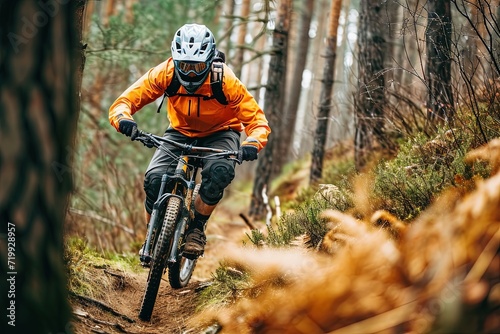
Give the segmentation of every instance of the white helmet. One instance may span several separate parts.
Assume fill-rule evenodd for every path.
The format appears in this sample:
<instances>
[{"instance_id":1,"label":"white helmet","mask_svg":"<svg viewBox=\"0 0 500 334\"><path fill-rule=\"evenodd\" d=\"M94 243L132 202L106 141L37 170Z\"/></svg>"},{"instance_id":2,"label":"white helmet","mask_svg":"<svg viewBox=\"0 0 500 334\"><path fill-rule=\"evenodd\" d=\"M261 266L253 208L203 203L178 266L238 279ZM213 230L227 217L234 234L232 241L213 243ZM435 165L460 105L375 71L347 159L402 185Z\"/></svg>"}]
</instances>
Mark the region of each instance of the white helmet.
<instances>
[{"instance_id":1,"label":"white helmet","mask_svg":"<svg viewBox=\"0 0 500 334\"><path fill-rule=\"evenodd\" d=\"M215 39L211 31L205 25L191 24L186 24L177 31L173 39L171 49L174 62L175 72L182 86L191 94L195 92L203 83L207 77L214 58L216 47Z\"/></svg>"}]
</instances>

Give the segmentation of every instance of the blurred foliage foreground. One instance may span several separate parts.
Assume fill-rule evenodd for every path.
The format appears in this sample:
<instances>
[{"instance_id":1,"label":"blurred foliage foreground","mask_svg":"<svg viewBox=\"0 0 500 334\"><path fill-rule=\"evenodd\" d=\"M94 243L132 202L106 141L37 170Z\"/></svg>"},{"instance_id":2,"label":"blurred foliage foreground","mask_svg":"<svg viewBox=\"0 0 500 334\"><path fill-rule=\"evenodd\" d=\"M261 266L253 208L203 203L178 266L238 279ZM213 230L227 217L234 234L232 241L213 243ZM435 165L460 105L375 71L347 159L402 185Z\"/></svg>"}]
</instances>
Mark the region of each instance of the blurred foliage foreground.
<instances>
[{"instance_id":1,"label":"blurred foliage foreground","mask_svg":"<svg viewBox=\"0 0 500 334\"><path fill-rule=\"evenodd\" d=\"M450 133L444 132L433 140L415 137L403 144L397 157L377 165L371 175L348 177L352 165L349 158L336 162L341 172L328 174L333 184L322 184L314 195L307 189L298 199L298 205L265 232L254 230L249 237L255 246L226 250L227 257L214 274L213 284L202 292L201 311L191 322L196 326L207 326L222 333L500 333L500 139L494 139L482 146L462 138L459 147L448 140Z\"/></svg>"},{"instance_id":2,"label":"blurred foliage foreground","mask_svg":"<svg viewBox=\"0 0 500 334\"><path fill-rule=\"evenodd\" d=\"M211 284L202 291L199 300L199 311L191 320L192 326L207 333L499 333L500 329L500 140L493 130L485 145L470 131L447 129L430 138L417 134L401 142L397 156L380 160L369 173L361 175L354 173L352 150L340 145L327 164L322 184L302 190L298 195L286 197L281 191L290 192L292 177L283 176L273 192L285 200L282 209L287 213L263 231L254 230L249 233L250 245L236 249L221 249L218 253L227 255L214 273ZM116 255L103 256L89 251L87 245L76 239L68 239L66 259L70 281L69 286L72 293L99 297L113 282L95 284L95 270L102 267L129 271L138 266L136 257L113 259ZM296 176L302 167L289 169ZM485 123L492 129L497 128L494 123Z\"/></svg>"}]
</instances>

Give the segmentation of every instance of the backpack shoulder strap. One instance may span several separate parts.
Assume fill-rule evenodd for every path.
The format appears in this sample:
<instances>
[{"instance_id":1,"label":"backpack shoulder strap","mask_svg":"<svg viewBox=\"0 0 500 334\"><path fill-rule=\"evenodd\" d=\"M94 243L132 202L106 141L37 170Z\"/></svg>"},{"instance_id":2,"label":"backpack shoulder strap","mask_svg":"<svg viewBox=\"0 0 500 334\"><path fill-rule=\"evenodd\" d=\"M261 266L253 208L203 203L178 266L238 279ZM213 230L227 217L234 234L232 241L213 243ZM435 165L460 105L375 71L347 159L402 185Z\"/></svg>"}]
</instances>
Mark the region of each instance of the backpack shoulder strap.
<instances>
[{"instance_id":1,"label":"backpack shoulder strap","mask_svg":"<svg viewBox=\"0 0 500 334\"><path fill-rule=\"evenodd\" d=\"M173 76L171 82L168 86L165 91L161 102L157 110L157 113L160 113L161 109L161 108L166 97L169 97L177 95L177 93L181 85L179 80L178 80L177 76L174 70Z\"/></svg>"},{"instance_id":2,"label":"backpack shoulder strap","mask_svg":"<svg viewBox=\"0 0 500 334\"><path fill-rule=\"evenodd\" d=\"M206 100L215 98L220 104L224 105L228 105L227 99L223 92L223 85L224 67L223 62L225 59L225 55L224 57L219 58L212 62L211 73L211 79L210 83L213 96L207 97L202 95L194 94L178 94L178 91L181 85L179 80L176 75L174 70L173 76L171 82L165 91L161 102L157 110L157 113L160 113L163 103L166 97L170 97L178 95L188 96L195 97L202 97Z\"/></svg>"},{"instance_id":3,"label":"backpack shoulder strap","mask_svg":"<svg viewBox=\"0 0 500 334\"><path fill-rule=\"evenodd\" d=\"M165 95L168 97L177 95L177 93L181 85L181 84L174 70L173 76L171 82L165 91Z\"/></svg>"},{"instance_id":4,"label":"backpack shoulder strap","mask_svg":"<svg viewBox=\"0 0 500 334\"><path fill-rule=\"evenodd\" d=\"M215 62L215 60L212 64L211 75L211 83L210 81L213 96L220 104L224 105L228 105L227 99L223 91L223 83L224 67L222 62Z\"/></svg>"}]
</instances>

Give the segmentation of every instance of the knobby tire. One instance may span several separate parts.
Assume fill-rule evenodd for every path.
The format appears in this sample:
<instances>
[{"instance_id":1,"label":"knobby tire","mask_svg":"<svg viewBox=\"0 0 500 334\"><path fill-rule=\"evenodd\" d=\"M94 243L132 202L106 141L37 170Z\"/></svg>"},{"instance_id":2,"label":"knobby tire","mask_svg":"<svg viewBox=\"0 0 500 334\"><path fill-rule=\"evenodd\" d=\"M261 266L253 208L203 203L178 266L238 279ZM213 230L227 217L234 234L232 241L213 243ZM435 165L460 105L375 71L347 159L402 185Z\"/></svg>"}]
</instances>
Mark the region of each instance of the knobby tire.
<instances>
[{"instance_id":1,"label":"knobby tire","mask_svg":"<svg viewBox=\"0 0 500 334\"><path fill-rule=\"evenodd\" d=\"M168 202L163 224L158 240L154 249L153 257L147 283L140 310L139 317L141 320L148 321L150 320L156 299L159 287L166 263L170 248L171 239L181 208L181 200L176 197L171 197Z\"/></svg>"},{"instance_id":2,"label":"knobby tire","mask_svg":"<svg viewBox=\"0 0 500 334\"><path fill-rule=\"evenodd\" d=\"M177 289L184 288L189 282L193 272L196 265L197 259L189 259L178 255L177 261L170 266L169 271L169 283L173 289Z\"/></svg>"},{"instance_id":3,"label":"knobby tire","mask_svg":"<svg viewBox=\"0 0 500 334\"><path fill-rule=\"evenodd\" d=\"M175 289L184 288L189 282L196 265L198 259L188 259L178 254L176 262L170 265L168 274L170 286ZM197 184L194 190L193 190L191 206L190 210L194 212L194 203L200 188L200 184ZM179 254L182 254L182 250L184 246L185 235L183 235L181 239L179 250Z\"/></svg>"}]
</instances>

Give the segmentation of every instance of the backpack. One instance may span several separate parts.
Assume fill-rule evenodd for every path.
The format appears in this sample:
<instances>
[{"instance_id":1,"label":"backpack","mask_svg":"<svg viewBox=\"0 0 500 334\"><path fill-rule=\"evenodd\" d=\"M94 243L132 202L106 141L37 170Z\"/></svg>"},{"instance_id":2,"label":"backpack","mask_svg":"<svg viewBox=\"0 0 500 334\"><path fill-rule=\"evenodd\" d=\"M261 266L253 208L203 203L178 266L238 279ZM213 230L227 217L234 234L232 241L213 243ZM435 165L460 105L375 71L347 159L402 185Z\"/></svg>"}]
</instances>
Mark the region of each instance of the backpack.
<instances>
[{"instance_id":1,"label":"backpack","mask_svg":"<svg viewBox=\"0 0 500 334\"><path fill-rule=\"evenodd\" d=\"M226 97L223 92L223 74L224 76L223 64L225 61L225 55L222 51L216 50L213 62L212 62L210 74L210 84L212 92L211 96L202 95L200 94L189 94L177 93L181 85L174 71L174 74L171 82L165 91L161 102L156 113L160 113L165 97L179 96L200 97L205 100L216 99L220 104L224 105L228 104Z\"/></svg>"}]
</instances>

